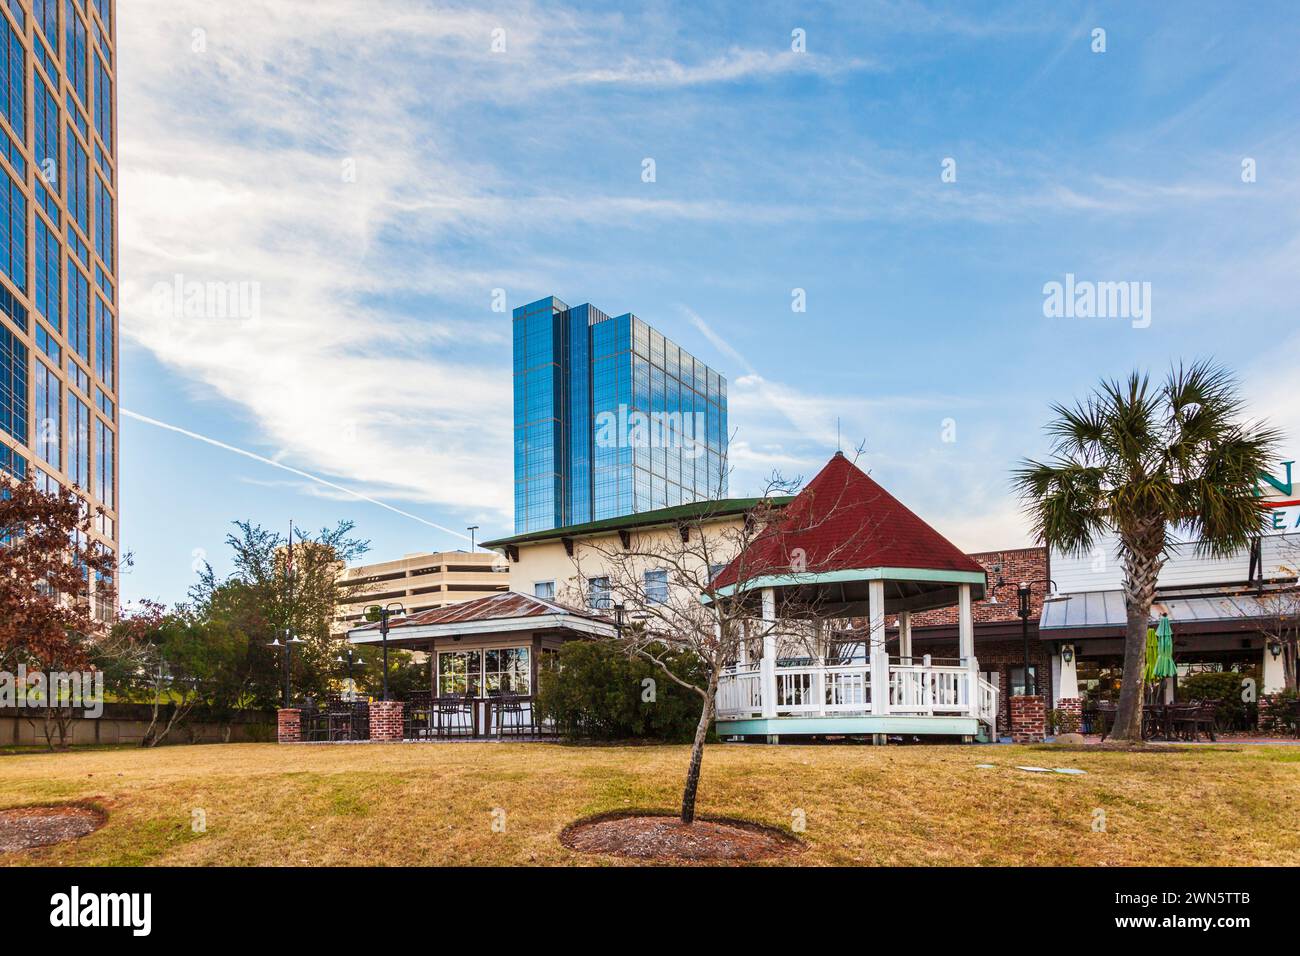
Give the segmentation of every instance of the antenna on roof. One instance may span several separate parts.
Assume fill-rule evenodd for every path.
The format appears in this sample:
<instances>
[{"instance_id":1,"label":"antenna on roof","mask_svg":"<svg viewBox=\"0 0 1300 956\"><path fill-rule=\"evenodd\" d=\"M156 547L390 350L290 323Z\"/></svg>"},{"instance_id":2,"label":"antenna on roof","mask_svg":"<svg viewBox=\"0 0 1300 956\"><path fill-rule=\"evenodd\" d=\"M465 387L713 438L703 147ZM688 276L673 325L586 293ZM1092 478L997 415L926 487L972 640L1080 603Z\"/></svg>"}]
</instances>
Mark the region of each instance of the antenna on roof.
<instances>
[{"instance_id":1,"label":"antenna on roof","mask_svg":"<svg viewBox=\"0 0 1300 956\"><path fill-rule=\"evenodd\" d=\"M837 416L837 453L842 452L841 431L841 421L839 416Z\"/></svg>"}]
</instances>

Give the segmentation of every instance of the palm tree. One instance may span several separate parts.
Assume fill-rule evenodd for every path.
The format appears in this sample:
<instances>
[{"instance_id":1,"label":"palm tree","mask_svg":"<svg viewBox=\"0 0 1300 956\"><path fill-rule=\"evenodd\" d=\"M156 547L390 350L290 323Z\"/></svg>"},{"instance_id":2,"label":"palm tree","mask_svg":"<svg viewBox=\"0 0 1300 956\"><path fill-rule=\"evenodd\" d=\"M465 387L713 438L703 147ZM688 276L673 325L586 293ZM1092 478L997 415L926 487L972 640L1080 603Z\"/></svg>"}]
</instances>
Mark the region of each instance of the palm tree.
<instances>
[{"instance_id":1,"label":"palm tree","mask_svg":"<svg viewBox=\"0 0 1300 956\"><path fill-rule=\"evenodd\" d=\"M1050 462L1027 460L1014 473L1014 484L1022 496L1038 539L1070 555L1091 551L1101 535L1112 532L1118 540L1123 570L1127 624L1123 674L1113 737L1134 742L1141 741L1142 685L1147 629L1157 584L1174 528L1186 539L1197 538L1198 554L1220 557L1239 551L1264 529L1267 516L1257 492L1257 476L1273 463L1280 433L1263 425L1246 423L1235 377L1221 365L1203 362L1172 369L1162 387L1153 387L1146 374L1132 373L1125 382L1104 381L1088 400L1071 408L1053 405L1054 420L1046 428L1054 443Z\"/></svg>"}]
</instances>

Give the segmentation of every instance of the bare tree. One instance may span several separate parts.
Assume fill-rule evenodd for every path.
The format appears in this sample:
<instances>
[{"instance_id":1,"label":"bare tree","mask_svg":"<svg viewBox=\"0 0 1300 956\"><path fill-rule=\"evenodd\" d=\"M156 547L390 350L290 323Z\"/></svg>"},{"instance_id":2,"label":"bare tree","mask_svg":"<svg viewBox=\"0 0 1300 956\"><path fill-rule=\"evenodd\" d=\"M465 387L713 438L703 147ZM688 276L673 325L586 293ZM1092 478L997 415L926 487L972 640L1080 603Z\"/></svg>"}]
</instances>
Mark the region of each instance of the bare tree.
<instances>
[{"instance_id":1,"label":"bare tree","mask_svg":"<svg viewBox=\"0 0 1300 956\"><path fill-rule=\"evenodd\" d=\"M617 640L628 653L654 663L668 679L700 696L701 707L682 794L680 816L683 823L693 823L705 741L715 715L719 679L738 659L755 657L765 634L773 634L784 649L816 650L807 656L825 656L831 628L825 591L813 586L778 588L775 624L762 621L761 594L719 585L720 575L742 583L762 577L796 575L832 566L845 545L877 534L866 509L839 544L810 557L797 545L804 535L842 515L844 488L796 516L782 506L801 483L772 475L760 497L740 515L705 506L667 528L630 531L614 539L587 541L573 556L578 592L566 587L561 598L568 603L607 609L622 606L627 612ZM671 669L667 657L685 650L701 661L704 679L696 683ZM649 587L646 572L664 572ZM593 579L604 583L597 593L589 589Z\"/></svg>"}]
</instances>

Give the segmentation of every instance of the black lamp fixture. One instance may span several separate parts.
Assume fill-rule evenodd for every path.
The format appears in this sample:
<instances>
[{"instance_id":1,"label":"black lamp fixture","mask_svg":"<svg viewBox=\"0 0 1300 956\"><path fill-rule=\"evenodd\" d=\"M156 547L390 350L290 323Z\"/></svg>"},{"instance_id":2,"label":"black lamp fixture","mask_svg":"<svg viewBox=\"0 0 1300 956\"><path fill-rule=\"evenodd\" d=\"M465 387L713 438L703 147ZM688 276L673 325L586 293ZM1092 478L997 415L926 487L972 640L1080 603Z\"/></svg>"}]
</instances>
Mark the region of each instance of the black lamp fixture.
<instances>
[{"instance_id":1,"label":"black lamp fixture","mask_svg":"<svg viewBox=\"0 0 1300 956\"><path fill-rule=\"evenodd\" d=\"M290 630L285 628L285 639L283 643L277 638L267 644L270 648L284 648L284 664L283 707L289 708L291 695L291 664L292 646L306 643L303 639L290 635Z\"/></svg>"},{"instance_id":2,"label":"black lamp fixture","mask_svg":"<svg viewBox=\"0 0 1300 956\"><path fill-rule=\"evenodd\" d=\"M347 655L346 662L341 653L336 657L335 662L341 665L346 663L347 667L347 678L351 687L355 694L355 684L353 684L353 665L364 666L364 661L358 657L354 657L354 650L350 645L347 649Z\"/></svg>"},{"instance_id":3,"label":"black lamp fixture","mask_svg":"<svg viewBox=\"0 0 1300 956\"><path fill-rule=\"evenodd\" d=\"M625 604L621 602L613 605L615 624L616 630L621 638L623 628L625 624L626 616Z\"/></svg>"},{"instance_id":4,"label":"black lamp fixture","mask_svg":"<svg viewBox=\"0 0 1300 956\"><path fill-rule=\"evenodd\" d=\"M1281 643L1276 641L1269 644L1269 650L1275 660L1281 657L1283 649Z\"/></svg>"},{"instance_id":5,"label":"black lamp fixture","mask_svg":"<svg viewBox=\"0 0 1300 956\"><path fill-rule=\"evenodd\" d=\"M390 624L390 619L394 616L400 616L406 614L405 609L401 602L394 601L384 606L373 605L366 608L365 615L367 621L379 623L383 650L383 667L382 700L388 701L388 677L389 665L387 640Z\"/></svg>"},{"instance_id":6,"label":"black lamp fixture","mask_svg":"<svg viewBox=\"0 0 1300 956\"><path fill-rule=\"evenodd\" d=\"M1017 595L1018 599L1017 616L1022 620L1022 633L1025 677L1024 692L1028 695L1034 695L1036 680L1031 671L1031 658L1028 622L1031 615L1031 598L1034 586L1047 585L1049 589L1047 594L1043 597L1043 603L1049 603L1070 600L1070 596L1060 594L1055 581L1049 578L1034 581L1022 581L1017 584ZM999 588L1005 587L1009 584L999 575L997 582L989 587L991 594L987 603L996 605L1002 603L997 600L996 593Z\"/></svg>"},{"instance_id":7,"label":"black lamp fixture","mask_svg":"<svg viewBox=\"0 0 1300 956\"><path fill-rule=\"evenodd\" d=\"M1062 646L1061 655L1063 661L1068 664L1073 662L1074 658L1074 649L1072 645L1067 644Z\"/></svg>"}]
</instances>

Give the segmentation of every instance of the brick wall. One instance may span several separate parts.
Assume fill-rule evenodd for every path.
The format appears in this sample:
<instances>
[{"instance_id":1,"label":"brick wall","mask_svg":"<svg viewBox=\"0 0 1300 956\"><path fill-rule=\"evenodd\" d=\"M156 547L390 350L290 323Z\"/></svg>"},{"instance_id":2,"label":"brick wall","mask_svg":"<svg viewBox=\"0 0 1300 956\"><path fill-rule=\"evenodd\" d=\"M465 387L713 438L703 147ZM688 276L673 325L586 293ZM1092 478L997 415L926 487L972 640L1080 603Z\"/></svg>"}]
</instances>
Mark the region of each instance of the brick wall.
<instances>
[{"instance_id":1,"label":"brick wall","mask_svg":"<svg viewBox=\"0 0 1300 956\"><path fill-rule=\"evenodd\" d=\"M282 708L277 711L277 738L279 743L295 743L301 741L301 710L294 708Z\"/></svg>"},{"instance_id":2,"label":"brick wall","mask_svg":"<svg viewBox=\"0 0 1300 956\"><path fill-rule=\"evenodd\" d=\"M1020 581L1039 582L1050 576L1047 548L1034 548L976 553L968 555L987 571L989 588L985 600L975 603L972 608L974 623L1017 622L1018 598L1015 587ZM913 627L957 625L957 608L953 606L919 613L912 616ZM1037 622L1041 614L1042 600L1046 592L1046 585L1036 585L1032 590L1030 600L1031 622ZM1007 583L995 590L999 604L990 604L987 599L994 594L993 586L1000 578Z\"/></svg>"},{"instance_id":3,"label":"brick wall","mask_svg":"<svg viewBox=\"0 0 1300 956\"><path fill-rule=\"evenodd\" d=\"M370 704L369 723L371 741L402 741L404 734L403 720L404 716L404 703L400 701L375 701Z\"/></svg>"},{"instance_id":4,"label":"brick wall","mask_svg":"<svg viewBox=\"0 0 1300 956\"><path fill-rule=\"evenodd\" d=\"M1016 696L1011 699L1011 734L1013 743L1035 743L1044 741L1046 728L1046 709L1044 696Z\"/></svg>"}]
</instances>

